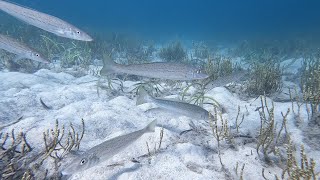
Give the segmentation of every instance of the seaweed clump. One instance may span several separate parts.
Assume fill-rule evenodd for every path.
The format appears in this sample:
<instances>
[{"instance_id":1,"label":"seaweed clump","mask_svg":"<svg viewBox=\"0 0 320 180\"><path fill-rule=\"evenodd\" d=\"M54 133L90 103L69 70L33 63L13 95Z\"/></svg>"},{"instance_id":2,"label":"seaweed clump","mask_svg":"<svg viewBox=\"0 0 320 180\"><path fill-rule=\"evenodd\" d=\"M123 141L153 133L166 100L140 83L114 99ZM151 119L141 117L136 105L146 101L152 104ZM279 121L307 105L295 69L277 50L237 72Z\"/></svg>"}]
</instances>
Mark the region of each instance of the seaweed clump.
<instances>
[{"instance_id":1,"label":"seaweed clump","mask_svg":"<svg viewBox=\"0 0 320 180\"><path fill-rule=\"evenodd\" d=\"M318 179L320 173L315 171L316 167L316 164L313 158L308 159L307 155L305 152L304 147L302 144L300 147L300 163L297 161L299 161L295 154L296 154L296 149L291 140L289 143L285 145L287 156L285 167L282 172L281 177L283 179L290 179L295 180L304 179L309 180L314 179L312 180ZM276 175L275 174L276 180L280 178Z\"/></svg>"},{"instance_id":2,"label":"seaweed clump","mask_svg":"<svg viewBox=\"0 0 320 180\"><path fill-rule=\"evenodd\" d=\"M269 95L276 92L280 92L282 89L282 68L281 68L279 63L272 61L264 63L253 63L251 69L250 77L246 88L246 92L250 95L256 96L257 95Z\"/></svg>"},{"instance_id":3,"label":"seaweed clump","mask_svg":"<svg viewBox=\"0 0 320 180\"><path fill-rule=\"evenodd\" d=\"M84 67L88 67L91 63L92 65L92 51L88 43L76 42L78 41L65 42L65 40L61 40L57 37L53 37L50 35L41 35L41 37L38 49L50 59L54 59L58 57L59 57L60 61L60 66L66 68L68 68L76 65L79 66Z\"/></svg>"},{"instance_id":4,"label":"seaweed clump","mask_svg":"<svg viewBox=\"0 0 320 180\"><path fill-rule=\"evenodd\" d=\"M27 169L23 163L23 161L26 157L32 150L31 146L29 144L26 139L26 134L22 132L20 132L16 137L14 130L12 130L10 134L8 133L3 134L2 132L0 135L1 141L0 162L0 179L15 179L23 177L24 171Z\"/></svg>"},{"instance_id":5,"label":"seaweed clump","mask_svg":"<svg viewBox=\"0 0 320 180\"><path fill-rule=\"evenodd\" d=\"M271 164L273 159L269 156L272 152L275 156L280 156L280 163L282 158L282 154L280 154L281 145L289 141L290 136L289 135L286 124L287 122L287 117L290 111L290 109L289 108L285 114L281 112L282 118L282 123L279 130L278 131L277 126L274 114L274 103L272 102L270 107L267 102L267 98L264 96L265 97L260 96L261 106L259 110L260 122L260 127L258 136L257 141L257 148L256 146L257 153L260 157L260 152L262 152L263 156L262 158L266 163Z\"/></svg>"},{"instance_id":6,"label":"seaweed clump","mask_svg":"<svg viewBox=\"0 0 320 180\"><path fill-rule=\"evenodd\" d=\"M15 134L13 129L11 133L0 134L1 141L0 162L0 179L21 179L25 180L36 179L61 179L61 174L59 171L59 162L72 150L78 150L82 139L84 134L84 122L82 119L82 132L80 133L77 132L72 124L70 124L69 132L66 132L64 126L60 127L58 121L56 121L55 128L43 132L44 149L39 152L34 152L32 147L27 141L26 134L22 132L17 136ZM48 163L53 163L53 170L44 169L43 165L45 161Z\"/></svg>"},{"instance_id":7,"label":"seaweed clump","mask_svg":"<svg viewBox=\"0 0 320 180\"><path fill-rule=\"evenodd\" d=\"M234 72L240 69L240 67L236 64L232 62L230 58L225 57L221 56L208 56L206 64L204 66L205 71L209 76L209 77L207 81L210 82L217 79L217 78L230 75Z\"/></svg>"},{"instance_id":8,"label":"seaweed clump","mask_svg":"<svg viewBox=\"0 0 320 180\"><path fill-rule=\"evenodd\" d=\"M168 46L161 49L159 53L160 58L161 58L169 62L180 62L184 60L186 58L187 54L185 50L183 48L181 43L179 42L175 42L168 45Z\"/></svg>"},{"instance_id":9,"label":"seaweed clump","mask_svg":"<svg viewBox=\"0 0 320 180\"><path fill-rule=\"evenodd\" d=\"M304 126L303 130L305 134L305 142L310 146L318 150L320 149L319 141L320 135L320 106L320 55L314 55L304 60L302 68L301 83L301 88L303 95L303 99L306 104L306 108L308 115L308 126Z\"/></svg>"},{"instance_id":10,"label":"seaweed clump","mask_svg":"<svg viewBox=\"0 0 320 180\"><path fill-rule=\"evenodd\" d=\"M304 60L302 68L301 84L301 88L303 93L303 97L305 101L309 103L311 107L312 121L315 124L320 125L320 118L318 118L320 109L319 110L320 100L320 58L318 57L312 57L305 60Z\"/></svg>"}]
</instances>

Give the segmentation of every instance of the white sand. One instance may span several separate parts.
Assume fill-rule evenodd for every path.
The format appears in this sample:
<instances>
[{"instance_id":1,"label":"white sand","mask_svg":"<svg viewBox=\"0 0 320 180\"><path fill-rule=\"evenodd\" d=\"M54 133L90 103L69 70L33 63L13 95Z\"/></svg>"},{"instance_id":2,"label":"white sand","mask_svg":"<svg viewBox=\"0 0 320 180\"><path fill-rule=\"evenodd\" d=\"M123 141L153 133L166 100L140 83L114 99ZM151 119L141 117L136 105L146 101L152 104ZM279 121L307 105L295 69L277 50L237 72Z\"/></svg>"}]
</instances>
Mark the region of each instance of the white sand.
<instances>
[{"instance_id":1,"label":"white sand","mask_svg":"<svg viewBox=\"0 0 320 180\"><path fill-rule=\"evenodd\" d=\"M145 126L154 119L158 119L158 126L155 133L146 134L126 149L114 157L87 170L73 175L70 179L180 179L222 179L226 178L219 162L217 150L217 143L213 136L209 125L200 120L193 120L194 124L205 129L208 133L189 132L180 136L179 133L190 128L191 119L187 117L164 112L152 111L147 113L143 112L152 106L148 104L136 106L135 100L125 96L110 98L104 90L100 90L100 97L98 97L96 83L97 78L89 75L80 78L76 78L66 73L56 73L44 69L32 74L26 74L14 72L0 72L0 112L1 124L11 122L23 115L23 120L18 123L4 129L3 132L10 132L13 127L17 131L27 132L27 139L36 152L43 148L42 134L46 129L54 128L56 119L67 127L71 121L78 130L81 126L81 118L85 120L85 134L80 147L83 151L116 136L137 130ZM230 173L231 178L237 179L243 164L245 164L243 179L263 179L261 175L262 168L265 168L265 176L272 180L275 174L280 175L282 171L279 167L266 165L258 156L256 152L256 145L252 143L238 146L237 149L231 149L223 140L221 150L223 163ZM216 99L227 111L222 117L229 121L230 126L234 125L238 107L241 106L241 114L245 114L245 119L240 128L240 133L255 136L260 126L259 114L255 109L261 106L260 99L255 100L243 101L235 94L230 93L225 87L219 87L211 90L206 94ZM134 163L129 160L147 153L146 141L152 149L159 141L161 126L164 126L164 136L161 149L158 154L152 156L149 163L147 157L138 159L141 163ZM292 110L288 117L288 129L295 144L299 146L303 141L303 135L301 130L295 126ZM275 102L275 116L279 127L282 121L281 112L285 113L292 103L283 103ZM305 145L306 152L309 156L315 159L319 170L320 160L320 152L316 151ZM134 82L126 81L123 86L127 91L132 89ZM54 109L50 110L44 109L40 103L39 98ZM124 166L107 167L108 164L124 162ZM307 119L306 111L302 107L301 118ZM237 175L234 170L238 161L239 166ZM205 106L208 110L212 112L211 106Z\"/></svg>"}]
</instances>

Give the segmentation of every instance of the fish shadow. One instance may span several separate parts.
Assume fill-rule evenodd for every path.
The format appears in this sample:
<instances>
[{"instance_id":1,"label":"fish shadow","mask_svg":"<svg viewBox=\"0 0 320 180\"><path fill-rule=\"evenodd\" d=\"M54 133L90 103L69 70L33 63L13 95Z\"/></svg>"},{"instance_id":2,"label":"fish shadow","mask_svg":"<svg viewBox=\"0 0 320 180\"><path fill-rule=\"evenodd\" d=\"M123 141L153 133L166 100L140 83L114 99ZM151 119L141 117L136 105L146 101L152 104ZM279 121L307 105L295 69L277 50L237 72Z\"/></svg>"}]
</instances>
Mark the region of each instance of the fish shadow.
<instances>
[{"instance_id":1,"label":"fish shadow","mask_svg":"<svg viewBox=\"0 0 320 180\"><path fill-rule=\"evenodd\" d=\"M125 168L113 175L109 178L107 179L112 180L117 180L122 174L130 172L133 172L137 170L142 167L142 165L138 163L134 164L133 166L126 168Z\"/></svg>"}]
</instances>

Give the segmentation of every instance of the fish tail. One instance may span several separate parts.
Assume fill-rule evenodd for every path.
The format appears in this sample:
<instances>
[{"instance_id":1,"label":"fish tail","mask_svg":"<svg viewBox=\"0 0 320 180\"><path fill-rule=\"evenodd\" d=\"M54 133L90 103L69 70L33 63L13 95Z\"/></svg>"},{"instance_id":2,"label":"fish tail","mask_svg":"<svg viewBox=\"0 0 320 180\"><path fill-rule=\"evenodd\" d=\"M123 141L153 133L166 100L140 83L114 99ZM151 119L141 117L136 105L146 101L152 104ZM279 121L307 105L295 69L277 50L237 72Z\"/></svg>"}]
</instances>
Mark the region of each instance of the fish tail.
<instances>
[{"instance_id":1,"label":"fish tail","mask_svg":"<svg viewBox=\"0 0 320 180\"><path fill-rule=\"evenodd\" d=\"M145 127L145 132L154 132L155 131L155 127L157 123L157 120L155 120L153 121Z\"/></svg>"},{"instance_id":2,"label":"fish tail","mask_svg":"<svg viewBox=\"0 0 320 180\"><path fill-rule=\"evenodd\" d=\"M152 100L152 98L144 88L140 88L138 92L139 94L137 98L136 105L139 105L153 101Z\"/></svg>"},{"instance_id":3,"label":"fish tail","mask_svg":"<svg viewBox=\"0 0 320 180\"><path fill-rule=\"evenodd\" d=\"M111 58L110 55L106 54L104 54L103 57L103 67L100 71L100 75L108 75L114 73L114 68L116 64Z\"/></svg>"}]
</instances>

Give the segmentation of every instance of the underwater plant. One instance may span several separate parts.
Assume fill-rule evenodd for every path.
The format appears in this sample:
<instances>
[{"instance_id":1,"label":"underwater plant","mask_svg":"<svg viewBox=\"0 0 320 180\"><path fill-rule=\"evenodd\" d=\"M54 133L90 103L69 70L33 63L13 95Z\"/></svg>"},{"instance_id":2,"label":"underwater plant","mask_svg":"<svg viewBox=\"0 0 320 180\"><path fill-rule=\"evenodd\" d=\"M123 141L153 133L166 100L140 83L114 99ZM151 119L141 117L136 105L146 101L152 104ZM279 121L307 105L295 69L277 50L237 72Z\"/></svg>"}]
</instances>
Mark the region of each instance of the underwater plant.
<instances>
[{"instance_id":1,"label":"underwater plant","mask_svg":"<svg viewBox=\"0 0 320 180\"><path fill-rule=\"evenodd\" d=\"M319 144L320 130L319 132L320 124L320 79L320 60L319 55L314 55L307 58L303 61L301 76L301 89L303 97L301 99L299 104L297 101L298 108L300 108L299 106L305 105L305 109L308 115L307 126L299 126L304 129L302 129L305 135L304 140L308 145L319 151L320 146ZM298 109L298 115L300 110ZM301 120L297 122L301 122Z\"/></svg>"},{"instance_id":2,"label":"underwater plant","mask_svg":"<svg viewBox=\"0 0 320 180\"><path fill-rule=\"evenodd\" d=\"M161 150L161 146L163 141L164 133L164 128L162 127L160 131L159 138L159 142L154 142L154 148L152 152L152 150L149 146L149 144L150 143L146 142L147 152L147 154L139 156L138 158L147 157L148 157L148 163L151 164L151 158L152 156L156 156Z\"/></svg>"},{"instance_id":3,"label":"underwater plant","mask_svg":"<svg viewBox=\"0 0 320 180\"><path fill-rule=\"evenodd\" d=\"M315 160L311 158L309 160L306 153L305 154L304 145L300 145L300 163L295 154L296 154L296 149L292 141L289 141L285 146L287 156L285 166L281 175L281 179L288 179L297 180L301 179L312 180L318 179L319 175L320 177L320 172L316 172L315 169L316 169L316 165ZM275 174L276 180L280 178L276 175Z\"/></svg>"},{"instance_id":4,"label":"underwater plant","mask_svg":"<svg viewBox=\"0 0 320 180\"><path fill-rule=\"evenodd\" d=\"M222 160L221 153L221 141L226 141L230 146L234 146L233 137L231 133L230 132L230 128L228 124L228 120L226 120L222 117L222 113L217 111L216 107L215 109L214 107L214 113L213 117L209 117L209 123L212 130L213 135L217 142L218 154L219 160L221 167L221 168L224 173L226 177L231 177L231 173L230 172L225 166ZM221 122L221 124L222 125L218 126L218 122L219 118ZM243 175L239 176L242 177Z\"/></svg>"},{"instance_id":5,"label":"underwater plant","mask_svg":"<svg viewBox=\"0 0 320 180\"><path fill-rule=\"evenodd\" d=\"M70 67L76 65L83 67L88 67L92 62L91 50L87 43L81 43L81 44L78 42L71 42L69 46L65 47L60 58L61 58L61 66L64 67Z\"/></svg>"},{"instance_id":6,"label":"underwater plant","mask_svg":"<svg viewBox=\"0 0 320 180\"><path fill-rule=\"evenodd\" d=\"M40 52L50 59L53 62L55 58L60 60L60 66L66 68L72 67L72 66L76 65L78 66L87 68L90 64L92 64L93 59L92 58L92 52L89 43L85 42L71 41L67 41L66 39L62 39L58 37L54 36L50 34L44 34L39 36L42 39L37 40L38 42L36 43Z\"/></svg>"},{"instance_id":7,"label":"underwater plant","mask_svg":"<svg viewBox=\"0 0 320 180\"><path fill-rule=\"evenodd\" d=\"M164 88L163 87L161 84L161 81L159 80L154 79L154 80L145 81L139 82L133 85L135 87L129 92L134 92L134 94L138 94L138 92L142 89L146 90L148 92L153 95L157 97L158 96L164 93L160 90Z\"/></svg>"},{"instance_id":8,"label":"underwater plant","mask_svg":"<svg viewBox=\"0 0 320 180\"><path fill-rule=\"evenodd\" d=\"M106 77L106 79L99 78L96 85L97 89L97 94L99 98L100 96L100 89L104 90L106 91L108 95L116 96L123 92L124 92L123 85L123 81L119 79L113 79L109 77Z\"/></svg>"},{"instance_id":9,"label":"underwater plant","mask_svg":"<svg viewBox=\"0 0 320 180\"><path fill-rule=\"evenodd\" d=\"M14 129L12 129L11 133L0 133L1 144L0 159L1 157L0 170L0 178L7 179L21 179L25 180L36 179L44 179L48 178L59 179L61 175L59 171L59 162L72 150L78 150L85 131L84 120L82 119L82 133L77 133L74 127L70 122L70 128L67 133L64 126L60 127L58 121L56 121L55 128L43 132L44 150L38 152L34 152L32 147L27 141L25 133L21 132L17 136L14 132ZM44 161L53 162L48 159L53 160L54 166L54 171L42 168Z\"/></svg>"},{"instance_id":10,"label":"underwater plant","mask_svg":"<svg viewBox=\"0 0 320 180\"><path fill-rule=\"evenodd\" d=\"M241 121L239 117L240 117L240 111L241 109L239 105L238 108L238 112L236 117L235 126L236 130L236 134L239 134L239 130L241 126L242 122L243 124L245 114L242 114L242 116Z\"/></svg>"},{"instance_id":11,"label":"underwater plant","mask_svg":"<svg viewBox=\"0 0 320 180\"><path fill-rule=\"evenodd\" d=\"M167 61L168 62L180 62L184 61L187 55L186 52L183 47L181 43L182 42L177 41L170 44L166 47L161 48L159 53L159 57Z\"/></svg>"},{"instance_id":12,"label":"underwater plant","mask_svg":"<svg viewBox=\"0 0 320 180\"><path fill-rule=\"evenodd\" d=\"M319 110L320 100L320 56L311 56L313 57L306 58L303 62L301 80L301 89L303 93L303 99L311 105L311 112L312 116L314 116L319 113L320 109Z\"/></svg>"},{"instance_id":13,"label":"underwater plant","mask_svg":"<svg viewBox=\"0 0 320 180\"><path fill-rule=\"evenodd\" d=\"M238 174L239 164L237 161L235 169L236 175L238 175L240 180L243 180L243 176L244 170L246 164L245 163L243 164L239 175Z\"/></svg>"},{"instance_id":14,"label":"underwater plant","mask_svg":"<svg viewBox=\"0 0 320 180\"><path fill-rule=\"evenodd\" d=\"M11 132L12 133L0 133L1 145L0 157L1 161L0 166L0 179L15 179L20 178L24 175L23 174L27 169L23 162L25 159L33 149L29 144L27 141L25 133L21 132L17 135L15 133L13 128Z\"/></svg>"},{"instance_id":15,"label":"underwater plant","mask_svg":"<svg viewBox=\"0 0 320 180\"><path fill-rule=\"evenodd\" d=\"M273 61L268 61L270 62L260 63L253 63L251 66L251 71L249 80L247 84L246 85L246 92L250 95L248 96L265 95L263 94L269 95L276 92L280 92L282 89L282 69L280 66L280 64Z\"/></svg>"},{"instance_id":16,"label":"underwater plant","mask_svg":"<svg viewBox=\"0 0 320 180\"><path fill-rule=\"evenodd\" d=\"M57 37L52 37L49 35L40 35L41 39L41 42L39 46L42 48L39 48L42 53L48 57L48 59L52 59L56 56L60 54L61 51L65 49L64 44L65 43L59 42Z\"/></svg>"},{"instance_id":17,"label":"underwater plant","mask_svg":"<svg viewBox=\"0 0 320 180\"><path fill-rule=\"evenodd\" d=\"M275 155L279 155L279 147L284 143L288 141L289 137L286 124L287 122L287 117L290 111L290 109L289 108L285 114L284 115L281 111L282 119L283 117L282 122L280 129L278 130L275 122L274 109L274 104L272 100L270 108L267 102L267 98L264 96L260 96L261 106L262 107L258 110L260 119L260 126L259 133L257 139L257 148L256 146L257 153L260 157L260 151L262 152L263 156L263 160L268 163L272 162L270 157L269 156L270 153L273 153Z\"/></svg>"},{"instance_id":18,"label":"underwater plant","mask_svg":"<svg viewBox=\"0 0 320 180\"><path fill-rule=\"evenodd\" d=\"M220 109L221 106L220 105L214 98L206 95L206 92L209 91L205 89L205 84L197 83L191 83L182 91L181 96L181 100L190 103L197 105L202 107L204 103L205 104L209 104ZM189 94L188 93L189 89L193 87L198 87L195 92L194 91L191 95Z\"/></svg>"},{"instance_id":19,"label":"underwater plant","mask_svg":"<svg viewBox=\"0 0 320 180\"><path fill-rule=\"evenodd\" d=\"M206 63L204 65L204 70L209 76L210 77L206 79L206 82L209 83L219 78L220 77L222 77L230 75L235 72L236 72L241 69L239 65L240 64L233 63L230 58L223 56L218 55L214 55L212 56L208 56Z\"/></svg>"},{"instance_id":20,"label":"underwater plant","mask_svg":"<svg viewBox=\"0 0 320 180\"><path fill-rule=\"evenodd\" d=\"M294 93L292 93L292 91L289 87L289 95L291 102L291 108L294 116L295 122L295 124L299 127L303 122L303 118L302 120L300 113L301 115L301 106L305 104L306 106L306 108L308 116L308 120L310 120L310 110L308 104L306 104L302 101L302 99L299 95L296 87L294 90ZM295 107L297 107L297 110L295 110Z\"/></svg>"}]
</instances>

